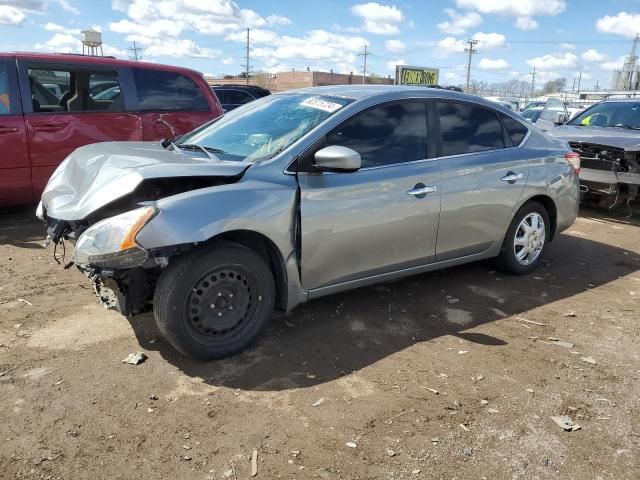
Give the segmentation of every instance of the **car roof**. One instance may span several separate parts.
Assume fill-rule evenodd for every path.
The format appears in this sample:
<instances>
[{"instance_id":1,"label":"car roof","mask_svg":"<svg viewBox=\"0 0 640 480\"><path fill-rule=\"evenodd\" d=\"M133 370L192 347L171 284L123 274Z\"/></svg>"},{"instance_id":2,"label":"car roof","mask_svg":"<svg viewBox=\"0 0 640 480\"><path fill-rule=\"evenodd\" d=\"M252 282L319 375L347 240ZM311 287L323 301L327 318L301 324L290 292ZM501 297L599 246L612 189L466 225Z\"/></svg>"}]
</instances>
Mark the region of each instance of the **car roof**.
<instances>
[{"instance_id":1,"label":"car roof","mask_svg":"<svg viewBox=\"0 0 640 480\"><path fill-rule=\"evenodd\" d=\"M324 95L348 98L354 100L377 97L383 100L387 98L412 98L416 97L431 98L441 98L473 102L503 112L508 112L512 113L511 110L504 107L499 103L487 100L479 96L439 88L421 87L398 85L335 85L329 86L309 87L276 93L276 95L299 94Z\"/></svg>"},{"instance_id":2,"label":"car roof","mask_svg":"<svg viewBox=\"0 0 640 480\"><path fill-rule=\"evenodd\" d=\"M5 56L11 56L20 60L35 61L41 61L80 64L86 64L117 67L133 67L167 71L181 72L183 73L187 72L201 76L201 73L191 69L182 67L148 62L117 59L118 58L107 56L94 56L78 54L56 53L20 52L0 52L0 57Z\"/></svg>"},{"instance_id":3,"label":"car roof","mask_svg":"<svg viewBox=\"0 0 640 480\"><path fill-rule=\"evenodd\" d=\"M616 102L620 103L629 102L640 102L640 97L611 97L603 100L603 102L612 102L610 103Z\"/></svg>"}]
</instances>

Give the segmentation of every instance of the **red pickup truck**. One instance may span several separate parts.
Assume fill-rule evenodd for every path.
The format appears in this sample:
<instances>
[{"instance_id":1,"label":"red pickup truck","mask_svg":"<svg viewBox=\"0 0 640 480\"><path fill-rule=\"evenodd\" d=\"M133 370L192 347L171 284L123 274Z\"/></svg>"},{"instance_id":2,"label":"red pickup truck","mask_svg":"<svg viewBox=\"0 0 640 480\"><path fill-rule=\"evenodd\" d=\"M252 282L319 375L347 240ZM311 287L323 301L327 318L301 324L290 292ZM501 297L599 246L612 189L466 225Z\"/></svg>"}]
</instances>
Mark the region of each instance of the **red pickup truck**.
<instances>
[{"instance_id":1,"label":"red pickup truck","mask_svg":"<svg viewBox=\"0 0 640 480\"><path fill-rule=\"evenodd\" d=\"M0 53L0 205L23 204L37 201L54 169L77 147L96 142L131 140L158 140L183 134L221 115L223 111L220 103L201 74L189 69L150 63L119 60L112 58L64 54Z\"/></svg>"}]
</instances>

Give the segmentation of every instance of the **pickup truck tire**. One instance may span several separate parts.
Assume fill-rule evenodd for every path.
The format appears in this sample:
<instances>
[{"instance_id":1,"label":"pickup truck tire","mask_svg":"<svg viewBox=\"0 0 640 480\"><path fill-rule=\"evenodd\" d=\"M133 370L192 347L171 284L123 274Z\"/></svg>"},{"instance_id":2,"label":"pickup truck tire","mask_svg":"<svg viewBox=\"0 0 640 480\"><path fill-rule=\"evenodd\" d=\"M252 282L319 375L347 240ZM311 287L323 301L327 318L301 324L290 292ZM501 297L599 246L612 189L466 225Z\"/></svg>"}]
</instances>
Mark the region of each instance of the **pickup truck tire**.
<instances>
[{"instance_id":1,"label":"pickup truck tire","mask_svg":"<svg viewBox=\"0 0 640 480\"><path fill-rule=\"evenodd\" d=\"M521 207L514 217L507 232L499 255L493 261L494 266L504 272L517 275L529 273L538 266L545 250L550 236L550 220L546 208L538 202L530 201Z\"/></svg>"},{"instance_id":2,"label":"pickup truck tire","mask_svg":"<svg viewBox=\"0 0 640 480\"><path fill-rule=\"evenodd\" d=\"M185 355L198 360L214 360L234 354L244 349L253 342L274 311L275 289L273 275L264 259L255 252L241 245L229 242L220 243L194 250L175 258L163 272L158 281L154 296L154 316L158 328L172 346Z\"/></svg>"}]
</instances>

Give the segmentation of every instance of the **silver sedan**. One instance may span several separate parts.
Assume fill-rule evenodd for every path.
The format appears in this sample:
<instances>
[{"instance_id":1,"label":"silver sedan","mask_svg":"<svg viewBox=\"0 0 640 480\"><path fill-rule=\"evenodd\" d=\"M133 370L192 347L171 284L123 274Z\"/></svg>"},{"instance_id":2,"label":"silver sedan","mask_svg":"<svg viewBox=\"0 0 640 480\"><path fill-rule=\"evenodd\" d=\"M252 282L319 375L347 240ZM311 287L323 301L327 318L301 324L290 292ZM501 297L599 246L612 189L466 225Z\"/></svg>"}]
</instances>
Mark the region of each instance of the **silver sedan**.
<instances>
[{"instance_id":1,"label":"silver sedan","mask_svg":"<svg viewBox=\"0 0 640 480\"><path fill-rule=\"evenodd\" d=\"M82 147L71 154L53 175L43 195L39 215L46 221L52 242L75 241L74 262L90 278L102 303L127 315L153 309L159 329L176 349L195 359L215 359L238 352L253 341L275 310L291 311L297 304L325 295L409 275L490 258L499 269L518 275L534 270L552 239L576 220L579 196L579 158L564 141L551 139L507 109L477 97L444 90L386 86L337 86L305 89L276 94L245 105L184 136L157 143L112 142Z\"/></svg>"}]
</instances>

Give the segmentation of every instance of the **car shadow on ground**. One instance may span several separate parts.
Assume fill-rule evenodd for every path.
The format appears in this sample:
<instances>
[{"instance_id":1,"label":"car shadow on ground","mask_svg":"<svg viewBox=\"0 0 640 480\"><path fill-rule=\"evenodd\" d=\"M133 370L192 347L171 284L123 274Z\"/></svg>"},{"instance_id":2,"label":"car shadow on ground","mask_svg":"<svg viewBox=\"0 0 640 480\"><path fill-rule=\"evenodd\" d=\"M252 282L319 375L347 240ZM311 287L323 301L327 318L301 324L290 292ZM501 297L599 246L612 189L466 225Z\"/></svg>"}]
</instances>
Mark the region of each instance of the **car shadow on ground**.
<instances>
[{"instance_id":1,"label":"car shadow on ground","mask_svg":"<svg viewBox=\"0 0 640 480\"><path fill-rule=\"evenodd\" d=\"M499 348L507 343L502 339L469 330L476 326L525 312L531 320L531 310L593 289L640 269L640 256L636 253L575 235L559 235L551 245L540 268L528 276L510 276L493 271L486 261L407 278L396 282L363 288L326 297L300 306L287 316L275 318L253 347L236 356L215 362L196 362L182 356L163 340L156 328L151 313L130 320L142 348L158 351L165 359L189 376L202 378L208 384L248 390L278 390L314 386L363 368L415 344L450 335L469 342ZM559 309L558 316L567 313Z\"/></svg>"},{"instance_id":2,"label":"car shadow on ground","mask_svg":"<svg viewBox=\"0 0 640 480\"><path fill-rule=\"evenodd\" d=\"M7 244L22 248L37 249L42 249L46 234L46 229L43 223L35 217L36 205L28 205L30 206L8 207L0 208L0 244Z\"/></svg>"}]
</instances>

